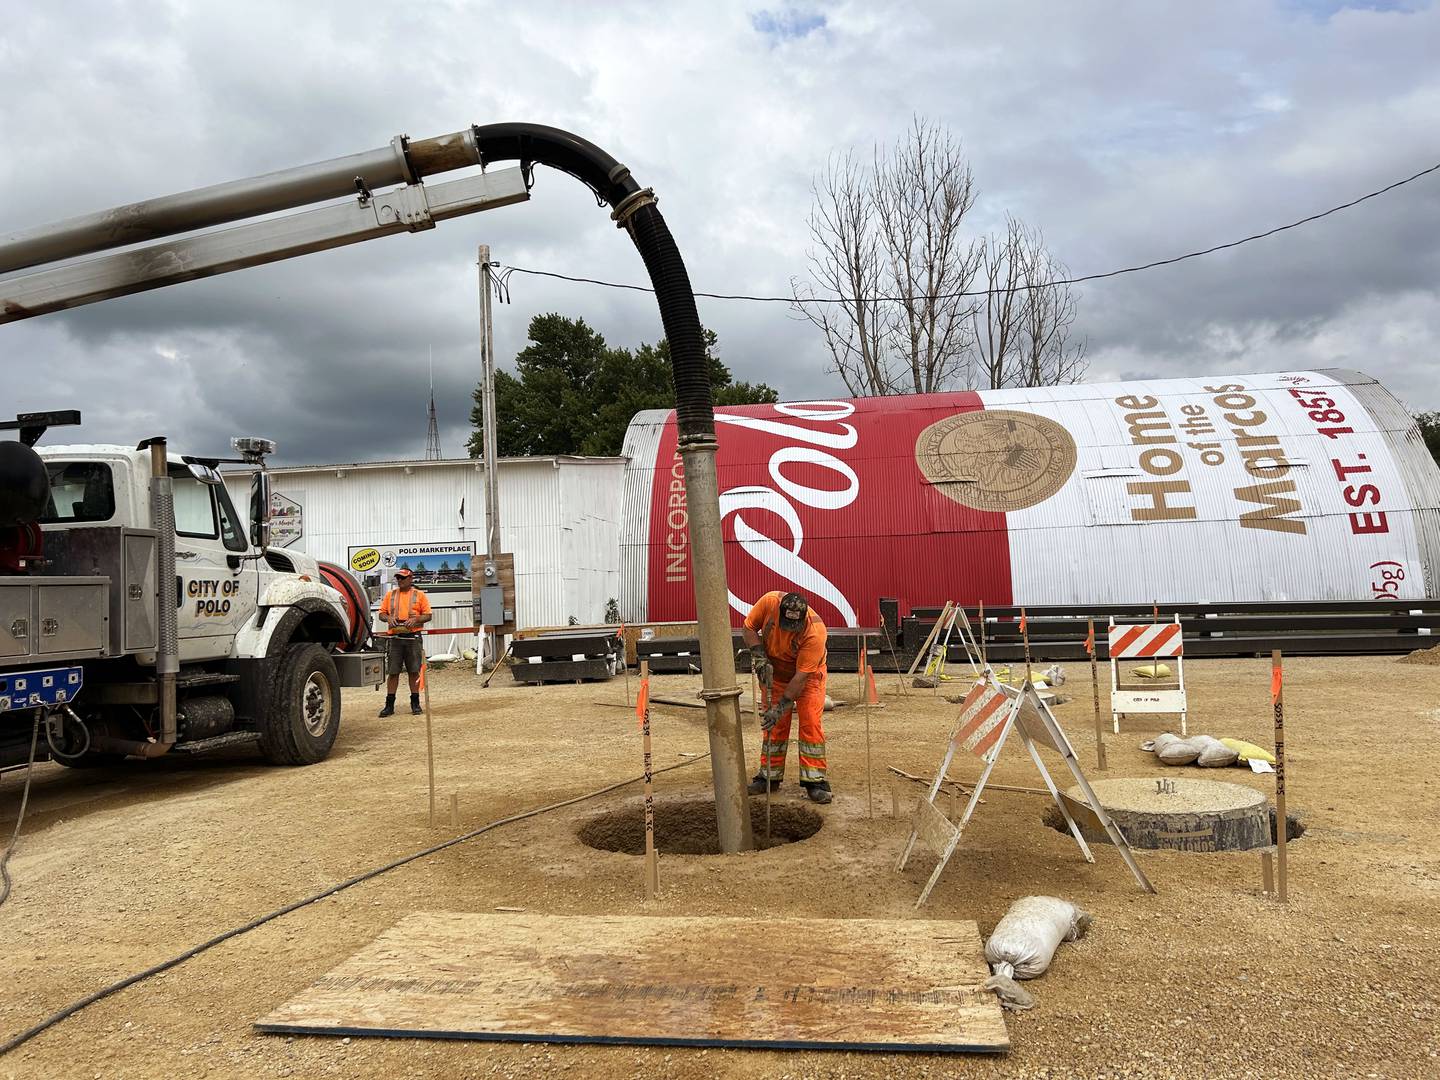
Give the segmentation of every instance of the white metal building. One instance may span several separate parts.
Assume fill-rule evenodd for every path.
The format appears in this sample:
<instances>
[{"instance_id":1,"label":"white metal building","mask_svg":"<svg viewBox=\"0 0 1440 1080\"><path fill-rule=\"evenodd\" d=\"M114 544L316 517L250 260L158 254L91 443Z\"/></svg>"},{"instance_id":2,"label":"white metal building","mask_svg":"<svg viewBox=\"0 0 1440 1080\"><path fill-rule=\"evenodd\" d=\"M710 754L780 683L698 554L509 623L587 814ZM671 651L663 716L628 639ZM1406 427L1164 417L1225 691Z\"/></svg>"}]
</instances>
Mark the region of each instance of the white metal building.
<instances>
[{"instance_id":1,"label":"white metal building","mask_svg":"<svg viewBox=\"0 0 1440 1080\"><path fill-rule=\"evenodd\" d=\"M619 597L619 521L625 458L558 457L500 458L499 479L502 548L515 556L516 620L518 627L603 622L607 601ZM293 516L300 535L286 546L322 560L346 566L350 549L364 546L474 541L477 554L485 554L486 532L484 466L472 458L272 467L272 491L300 509ZM436 627L470 625L469 593L432 595ZM237 506L247 505L249 474L226 476Z\"/></svg>"}]
</instances>

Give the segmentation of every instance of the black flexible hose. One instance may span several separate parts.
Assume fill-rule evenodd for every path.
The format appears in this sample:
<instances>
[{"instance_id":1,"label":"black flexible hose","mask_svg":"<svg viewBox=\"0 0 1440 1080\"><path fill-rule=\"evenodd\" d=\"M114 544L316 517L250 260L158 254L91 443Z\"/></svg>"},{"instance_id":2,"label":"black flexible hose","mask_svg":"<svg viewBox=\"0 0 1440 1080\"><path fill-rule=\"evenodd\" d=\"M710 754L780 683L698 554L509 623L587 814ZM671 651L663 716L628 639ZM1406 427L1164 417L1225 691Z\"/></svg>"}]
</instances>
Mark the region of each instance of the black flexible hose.
<instances>
[{"instance_id":1,"label":"black flexible hose","mask_svg":"<svg viewBox=\"0 0 1440 1080\"><path fill-rule=\"evenodd\" d=\"M562 129L530 124L502 123L472 128L482 164L517 159L526 167L537 162L561 170L585 183L603 201L621 213L620 225L626 228L641 255L654 286L670 351L677 410L678 433L681 444L714 439L715 430L711 389L702 329L691 284L681 254L653 198L644 194L626 166L590 142Z\"/></svg>"},{"instance_id":2,"label":"black flexible hose","mask_svg":"<svg viewBox=\"0 0 1440 1080\"><path fill-rule=\"evenodd\" d=\"M652 202L639 208L630 219L629 232L645 263L653 284L671 354L677 411L677 429L681 443L714 440L715 428L711 387L703 333L688 273L678 248L658 207Z\"/></svg>"},{"instance_id":3,"label":"black flexible hose","mask_svg":"<svg viewBox=\"0 0 1440 1080\"><path fill-rule=\"evenodd\" d=\"M0 858L0 905L4 904L11 894L13 883L8 870L8 863L16 847L28 804L35 761L39 730L42 722L41 709L36 709L28 762L27 763L22 799L11 839Z\"/></svg>"}]
</instances>

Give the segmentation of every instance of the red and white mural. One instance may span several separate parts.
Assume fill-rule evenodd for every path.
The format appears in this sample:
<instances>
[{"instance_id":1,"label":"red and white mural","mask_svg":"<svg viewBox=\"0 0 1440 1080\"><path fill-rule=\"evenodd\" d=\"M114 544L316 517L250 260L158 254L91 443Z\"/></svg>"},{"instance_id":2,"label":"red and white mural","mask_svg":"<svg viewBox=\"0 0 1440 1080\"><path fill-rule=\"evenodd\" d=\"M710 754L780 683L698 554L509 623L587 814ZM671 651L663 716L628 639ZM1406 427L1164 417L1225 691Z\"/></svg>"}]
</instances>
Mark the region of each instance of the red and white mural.
<instances>
[{"instance_id":1,"label":"red and white mural","mask_svg":"<svg viewBox=\"0 0 1440 1080\"><path fill-rule=\"evenodd\" d=\"M989 605L1426 597L1440 546L1440 472L1410 431L1410 416L1377 382L1352 372L1323 371L790 403L717 409L719 487L731 604L736 621L767 589L801 590L830 626L875 626L881 596L899 597L903 611L952 599ZM627 477L622 541L623 609L630 620L693 619L689 524L673 412L639 413L626 436Z\"/></svg>"}]
</instances>

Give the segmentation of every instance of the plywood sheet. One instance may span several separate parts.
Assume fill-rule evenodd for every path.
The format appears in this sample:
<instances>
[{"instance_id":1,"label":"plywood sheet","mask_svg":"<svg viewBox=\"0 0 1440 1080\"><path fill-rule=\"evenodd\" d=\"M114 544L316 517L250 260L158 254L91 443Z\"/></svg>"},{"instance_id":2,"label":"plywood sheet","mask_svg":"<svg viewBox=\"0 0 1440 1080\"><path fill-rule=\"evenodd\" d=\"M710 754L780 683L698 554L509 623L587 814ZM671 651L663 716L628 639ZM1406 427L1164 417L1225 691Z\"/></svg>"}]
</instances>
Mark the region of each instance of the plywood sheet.
<instances>
[{"instance_id":1,"label":"plywood sheet","mask_svg":"<svg viewBox=\"0 0 1440 1080\"><path fill-rule=\"evenodd\" d=\"M440 913L414 913L256 1025L264 1032L539 1041L939 1052L1001 1052L1009 1047L999 999L979 987L988 974L976 923L968 921L663 918Z\"/></svg>"}]
</instances>

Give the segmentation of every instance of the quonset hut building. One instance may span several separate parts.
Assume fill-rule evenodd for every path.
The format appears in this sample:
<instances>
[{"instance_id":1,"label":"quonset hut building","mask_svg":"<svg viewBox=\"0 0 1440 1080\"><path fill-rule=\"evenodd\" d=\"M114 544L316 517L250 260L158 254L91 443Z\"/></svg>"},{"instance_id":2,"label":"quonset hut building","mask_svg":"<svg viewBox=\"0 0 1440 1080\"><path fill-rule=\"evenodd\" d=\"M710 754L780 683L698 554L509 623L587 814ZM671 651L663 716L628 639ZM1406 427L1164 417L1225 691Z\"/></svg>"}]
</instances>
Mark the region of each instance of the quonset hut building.
<instances>
[{"instance_id":1,"label":"quonset hut building","mask_svg":"<svg viewBox=\"0 0 1440 1080\"><path fill-rule=\"evenodd\" d=\"M1354 371L1324 370L718 408L720 489L733 620L767 589L802 590L830 626L877 626L879 597L899 597L902 611L954 600L986 606L1434 598L1440 557L1440 474L1405 407L1374 379ZM691 620L694 613L685 503L673 411L638 413L628 430L620 531L621 611L631 621Z\"/></svg>"}]
</instances>

